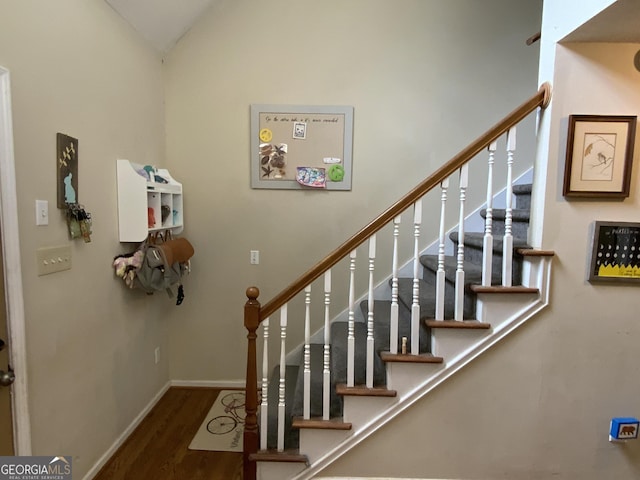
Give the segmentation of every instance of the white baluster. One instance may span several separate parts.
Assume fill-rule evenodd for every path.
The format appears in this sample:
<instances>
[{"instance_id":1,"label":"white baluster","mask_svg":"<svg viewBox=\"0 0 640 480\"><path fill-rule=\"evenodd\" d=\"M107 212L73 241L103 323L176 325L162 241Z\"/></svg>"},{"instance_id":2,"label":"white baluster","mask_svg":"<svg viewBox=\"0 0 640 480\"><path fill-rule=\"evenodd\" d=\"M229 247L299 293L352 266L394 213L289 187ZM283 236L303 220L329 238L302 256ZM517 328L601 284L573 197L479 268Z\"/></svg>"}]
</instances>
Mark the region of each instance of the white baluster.
<instances>
[{"instance_id":1,"label":"white baluster","mask_svg":"<svg viewBox=\"0 0 640 480\"><path fill-rule=\"evenodd\" d=\"M502 285L508 287L512 285L512 265L513 247L512 224L513 170L514 153L516 148L516 128L512 127L507 134L507 180L506 203L505 226L505 231L503 241L503 258Z\"/></svg>"},{"instance_id":2,"label":"white baluster","mask_svg":"<svg viewBox=\"0 0 640 480\"><path fill-rule=\"evenodd\" d=\"M277 447L277 450L281 452L284 450L284 439L285 417L285 384L286 362L286 340L287 318L287 303L281 307L280 312L281 347L280 354L280 363L279 374L280 372L279 387L278 414Z\"/></svg>"},{"instance_id":3,"label":"white baluster","mask_svg":"<svg viewBox=\"0 0 640 480\"><path fill-rule=\"evenodd\" d=\"M441 182L441 207L439 231L438 264L436 275L436 296L435 319L438 320L444 320L445 290L446 277L445 274L445 244L446 236L445 213L446 209L447 193L449 185L449 178L448 178Z\"/></svg>"},{"instance_id":4,"label":"white baluster","mask_svg":"<svg viewBox=\"0 0 640 480\"><path fill-rule=\"evenodd\" d=\"M482 286L491 286L492 280L493 235L493 169L495 158L495 153L497 149L497 142L493 141L488 148L489 155L488 162L488 169L487 192L486 203L485 232L483 240Z\"/></svg>"},{"instance_id":5,"label":"white baluster","mask_svg":"<svg viewBox=\"0 0 640 480\"><path fill-rule=\"evenodd\" d=\"M420 230L422 219L422 200L417 200L414 205L414 243L413 274L412 302L411 313L411 354L415 355L419 354L419 338L420 316L419 293L419 274L420 270L419 247Z\"/></svg>"},{"instance_id":6,"label":"white baluster","mask_svg":"<svg viewBox=\"0 0 640 480\"><path fill-rule=\"evenodd\" d=\"M308 285L305 289L305 334L304 357L303 384L303 419L310 419L310 388L311 383L310 334L310 314L311 292L311 285Z\"/></svg>"},{"instance_id":7,"label":"white baluster","mask_svg":"<svg viewBox=\"0 0 640 480\"><path fill-rule=\"evenodd\" d=\"M376 250L376 235L374 235L369 238L369 279L368 302L367 327L366 354L366 386L369 388L373 388L374 353L374 273Z\"/></svg>"},{"instance_id":8,"label":"white baluster","mask_svg":"<svg viewBox=\"0 0 640 480\"><path fill-rule=\"evenodd\" d=\"M454 314L455 320L459 321L463 320L464 306L464 283L465 279L464 264L464 238L465 232L464 227L466 191L468 184L468 164L464 164L460 170L460 183L459 181L460 195L459 226L456 275L455 286L455 310Z\"/></svg>"},{"instance_id":9,"label":"white baluster","mask_svg":"<svg viewBox=\"0 0 640 480\"><path fill-rule=\"evenodd\" d=\"M355 351L355 276L356 250L353 250L350 254L350 264L349 268L350 272L349 301L348 327L347 348L347 387L354 387Z\"/></svg>"},{"instance_id":10,"label":"white baluster","mask_svg":"<svg viewBox=\"0 0 640 480\"><path fill-rule=\"evenodd\" d=\"M267 448L268 413L268 395L269 377L268 355L269 321L269 317L262 322L263 328L263 344L262 381L261 392L260 439L261 449L266 450Z\"/></svg>"},{"instance_id":11,"label":"white baluster","mask_svg":"<svg viewBox=\"0 0 640 480\"><path fill-rule=\"evenodd\" d=\"M329 420L330 416L330 310L331 278L331 270L329 270L325 273L324 280L325 312L324 335L323 377L323 420Z\"/></svg>"},{"instance_id":12,"label":"white baluster","mask_svg":"<svg viewBox=\"0 0 640 480\"><path fill-rule=\"evenodd\" d=\"M394 354L398 354L398 319L399 315L398 292L398 248L399 226L401 222L401 216L399 215L394 218L393 236L393 248L392 271L391 298L390 323L390 353Z\"/></svg>"}]
</instances>

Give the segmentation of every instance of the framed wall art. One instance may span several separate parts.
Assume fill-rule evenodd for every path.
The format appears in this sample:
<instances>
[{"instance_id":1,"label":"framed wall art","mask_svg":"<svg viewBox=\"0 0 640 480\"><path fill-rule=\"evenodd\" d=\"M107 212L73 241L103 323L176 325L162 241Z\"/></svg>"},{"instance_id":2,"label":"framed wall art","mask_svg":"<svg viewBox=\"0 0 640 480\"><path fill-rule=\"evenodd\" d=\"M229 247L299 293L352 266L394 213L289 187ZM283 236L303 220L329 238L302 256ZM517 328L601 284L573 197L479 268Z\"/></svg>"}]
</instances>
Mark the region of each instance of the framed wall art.
<instances>
[{"instance_id":1,"label":"framed wall art","mask_svg":"<svg viewBox=\"0 0 640 480\"><path fill-rule=\"evenodd\" d=\"M569 123L563 191L563 195L567 197L624 198L629 196L637 116L570 115Z\"/></svg>"},{"instance_id":2,"label":"framed wall art","mask_svg":"<svg viewBox=\"0 0 640 480\"><path fill-rule=\"evenodd\" d=\"M62 133L57 133L57 158L56 162L57 166L57 207L61 209L67 209L68 205L78 203L78 139L74 138Z\"/></svg>"},{"instance_id":3,"label":"framed wall art","mask_svg":"<svg viewBox=\"0 0 640 480\"><path fill-rule=\"evenodd\" d=\"M589 264L588 281L593 282L636 283L640 285L640 223L624 222L615 222L595 221L593 229L591 256Z\"/></svg>"},{"instance_id":4,"label":"framed wall art","mask_svg":"<svg viewBox=\"0 0 640 480\"><path fill-rule=\"evenodd\" d=\"M258 189L297 189L351 190L352 174L353 108L348 106L313 106L251 105L251 187Z\"/></svg>"}]
</instances>

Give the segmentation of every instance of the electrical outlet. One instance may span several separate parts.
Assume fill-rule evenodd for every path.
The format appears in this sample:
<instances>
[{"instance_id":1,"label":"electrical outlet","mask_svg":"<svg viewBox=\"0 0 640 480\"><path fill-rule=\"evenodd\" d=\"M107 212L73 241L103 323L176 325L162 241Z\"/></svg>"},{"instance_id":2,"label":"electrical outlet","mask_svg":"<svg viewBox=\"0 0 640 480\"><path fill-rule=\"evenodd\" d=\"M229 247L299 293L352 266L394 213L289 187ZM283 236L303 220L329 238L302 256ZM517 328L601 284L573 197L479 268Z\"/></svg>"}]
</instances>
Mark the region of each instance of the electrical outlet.
<instances>
[{"instance_id":1,"label":"electrical outlet","mask_svg":"<svg viewBox=\"0 0 640 480\"><path fill-rule=\"evenodd\" d=\"M38 275L39 276L45 275L71 269L72 264L71 259L71 249L69 245L64 246L40 248L36 250Z\"/></svg>"},{"instance_id":2,"label":"electrical outlet","mask_svg":"<svg viewBox=\"0 0 640 480\"><path fill-rule=\"evenodd\" d=\"M158 364L160 361L160 347L156 347L154 353L155 364Z\"/></svg>"},{"instance_id":3,"label":"electrical outlet","mask_svg":"<svg viewBox=\"0 0 640 480\"><path fill-rule=\"evenodd\" d=\"M257 250L251 250L250 253L250 264L256 265L259 264L259 251Z\"/></svg>"}]
</instances>

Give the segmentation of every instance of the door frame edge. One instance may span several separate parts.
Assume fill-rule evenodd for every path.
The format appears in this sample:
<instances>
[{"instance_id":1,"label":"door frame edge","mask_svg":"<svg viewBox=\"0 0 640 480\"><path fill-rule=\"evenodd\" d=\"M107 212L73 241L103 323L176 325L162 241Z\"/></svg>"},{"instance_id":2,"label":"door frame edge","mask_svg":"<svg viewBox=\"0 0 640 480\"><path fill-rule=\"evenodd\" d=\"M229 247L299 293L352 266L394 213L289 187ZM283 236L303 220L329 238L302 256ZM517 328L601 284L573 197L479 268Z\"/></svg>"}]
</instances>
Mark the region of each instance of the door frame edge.
<instances>
[{"instance_id":1,"label":"door frame edge","mask_svg":"<svg viewBox=\"0 0 640 480\"><path fill-rule=\"evenodd\" d=\"M27 365L24 304L19 233L12 118L10 78L9 71L0 65L0 221L2 236L7 322L9 337L9 358L16 377L12 390L12 403L14 438L14 454L20 456L30 456L32 451L28 393Z\"/></svg>"}]
</instances>

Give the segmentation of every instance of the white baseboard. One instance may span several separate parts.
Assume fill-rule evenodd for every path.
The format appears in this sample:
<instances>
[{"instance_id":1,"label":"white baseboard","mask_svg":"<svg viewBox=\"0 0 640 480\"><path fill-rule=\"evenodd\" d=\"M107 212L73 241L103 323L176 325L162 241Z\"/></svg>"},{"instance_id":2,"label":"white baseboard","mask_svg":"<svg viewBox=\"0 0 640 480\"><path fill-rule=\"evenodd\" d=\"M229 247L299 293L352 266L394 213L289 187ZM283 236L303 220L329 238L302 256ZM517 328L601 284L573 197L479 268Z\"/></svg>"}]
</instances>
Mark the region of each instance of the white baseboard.
<instances>
[{"instance_id":1,"label":"white baseboard","mask_svg":"<svg viewBox=\"0 0 640 480\"><path fill-rule=\"evenodd\" d=\"M219 381L197 380L170 380L170 386L175 387L191 387L214 388L245 389L245 382L244 378L239 380L223 380Z\"/></svg>"},{"instance_id":2,"label":"white baseboard","mask_svg":"<svg viewBox=\"0 0 640 480\"><path fill-rule=\"evenodd\" d=\"M227 388L234 389L245 389L245 381L241 379L239 380L225 380L219 381L197 380L170 380L164 385L132 422L101 457L83 478L83 480L90 480L94 478L101 469L139 425L167 391L171 387Z\"/></svg>"}]
</instances>

